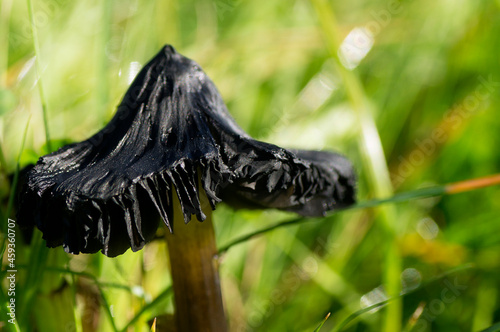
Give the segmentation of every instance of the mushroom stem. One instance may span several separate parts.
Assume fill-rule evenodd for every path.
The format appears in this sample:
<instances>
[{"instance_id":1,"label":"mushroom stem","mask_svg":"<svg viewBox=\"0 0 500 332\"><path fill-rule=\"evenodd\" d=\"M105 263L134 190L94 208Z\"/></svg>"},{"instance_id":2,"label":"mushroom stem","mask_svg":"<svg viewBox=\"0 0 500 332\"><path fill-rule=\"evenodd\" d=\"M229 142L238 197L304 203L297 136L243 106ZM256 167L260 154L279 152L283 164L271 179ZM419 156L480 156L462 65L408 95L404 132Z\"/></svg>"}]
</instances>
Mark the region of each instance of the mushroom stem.
<instances>
[{"instance_id":1,"label":"mushroom stem","mask_svg":"<svg viewBox=\"0 0 500 332\"><path fill-rule=\"evenodd\" d=\"M224 312L218 270L217 253L211 211L208 201L201 205L208 207L202 211L206 214L206 220L200 223L194 216L188 224L184 223L183 216L177 196L173 193L174 218L173 225L173 234L167 231L166 238L169 252L174 293L175 313L177 332L210 331L227 332L227 325ZM200 198L204 196L200 191Z\"/></svg>"}]
</instances>

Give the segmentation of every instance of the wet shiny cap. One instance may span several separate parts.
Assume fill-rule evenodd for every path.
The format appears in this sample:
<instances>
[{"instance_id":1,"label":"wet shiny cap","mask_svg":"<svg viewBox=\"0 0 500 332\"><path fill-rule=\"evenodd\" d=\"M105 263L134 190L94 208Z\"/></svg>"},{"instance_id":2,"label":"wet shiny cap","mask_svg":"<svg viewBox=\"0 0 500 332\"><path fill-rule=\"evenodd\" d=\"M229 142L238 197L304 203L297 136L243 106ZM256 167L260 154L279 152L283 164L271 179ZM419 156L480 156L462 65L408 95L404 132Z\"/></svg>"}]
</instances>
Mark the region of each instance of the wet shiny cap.
<instances>
[{"instance_id":1,"label":"wet shiny cap","mask_svg":"<svg viewBox=\"0 0 500 332\"><path fill-rule=\"evenodd\" d=\"M199 196L204 192L212 209L223 200L237 208L274 208L291 211L307 216L322 216L328 211L352 204L355 199L355 178L352 166L346 158L336 153L287 150L274 145L254 140L240 128L229 114L216 87L197 63L177 53L173 47L165 46L139 73L125 95L114 117L103 129L87 140L66 146L53 153L42 157L29 173L21 197L18 219L19 225L39 227L49 247L62 245L68 253L93 253L101 250L106 256L117 256L130 248L134 251L140 250L155 234L160 217L172 232L172 191L178 195L186 224L194 214L202 222L205 218Z\"/></svg>"}]
</instances>

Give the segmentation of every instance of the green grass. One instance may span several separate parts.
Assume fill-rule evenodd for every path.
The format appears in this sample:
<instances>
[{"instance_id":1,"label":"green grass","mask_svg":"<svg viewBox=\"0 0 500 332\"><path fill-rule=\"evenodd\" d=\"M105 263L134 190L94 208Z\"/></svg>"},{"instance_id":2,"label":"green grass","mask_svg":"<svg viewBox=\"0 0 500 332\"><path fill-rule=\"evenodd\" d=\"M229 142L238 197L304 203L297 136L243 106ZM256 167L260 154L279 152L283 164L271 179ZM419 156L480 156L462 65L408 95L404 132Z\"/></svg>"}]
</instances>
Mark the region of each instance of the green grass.
<instances>
[{"instance_id":1,"label":"green grass","mask_svg":"<svg viewBox=\"0 0 500 332\"><path fill-rule=\"evenodd\" d=\"M167 42L200 64L217 85L233 117L252 136L281 146L341 151L354 161L359 179L357 208L309 221L276 211L234 211L221 204L214 213L217 239L221 252L221 280L231 331L480 331L500 322L500 218L500 188L491 187L449 196L441 185L498 173L500 162L498 151L500 76L500 1L463 1L459 4L446 1L349 1L300 0L291 2L249 1L97 1L37 0L25 1L0 0L0 189L1 243L6 239L6 217L15 218L13 189L16 170L68 142L81 141L99 130L111 117L135 72ZM19 327L8 323L3 311L8 300L6 272L2 273L0 330L12 331L151 331L153 317L158 317L157 331L173 308L165 244L155 240L138 253L128 252L114 259L98 255L68 255L60 248L47 250L37 230L29 246L16 229L16 300ZM369 52L349 69L338 45L356 55L368 46ZM357 38L344 40L352 31L358 31ZM388 200L395 193L408 193ZM8 260L4 253L3 272Z\"/></svg>"}]
</instances>

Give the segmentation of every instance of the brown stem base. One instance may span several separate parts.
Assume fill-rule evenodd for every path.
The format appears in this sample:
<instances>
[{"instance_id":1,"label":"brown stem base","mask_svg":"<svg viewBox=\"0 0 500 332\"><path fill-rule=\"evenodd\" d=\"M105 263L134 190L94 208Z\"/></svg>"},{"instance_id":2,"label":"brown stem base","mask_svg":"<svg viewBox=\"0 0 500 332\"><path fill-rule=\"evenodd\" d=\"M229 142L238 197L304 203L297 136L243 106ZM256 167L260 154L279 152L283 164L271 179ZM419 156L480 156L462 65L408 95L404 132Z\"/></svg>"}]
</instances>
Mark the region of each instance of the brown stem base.
<instances>
[{"instance_id":1,"label":"brown stem base","mask_svg":"<svg viewBox=\"0 0 500 332\"><path fill-rule=\"evenodd\" d=\"M174 293L175 313L177 332L183 332L212 331L223 332L227 331L227 325L224 313L216 257L217 252L211 214L211 210L203 212L208 216L204 222L198 222L195 216L188 224L185 224L180 209L179 203L175 202L176 198L174 193L174 211L173 234L167 231L166 238L169 252L173 285Z\"/></svg>"}]
</instances>

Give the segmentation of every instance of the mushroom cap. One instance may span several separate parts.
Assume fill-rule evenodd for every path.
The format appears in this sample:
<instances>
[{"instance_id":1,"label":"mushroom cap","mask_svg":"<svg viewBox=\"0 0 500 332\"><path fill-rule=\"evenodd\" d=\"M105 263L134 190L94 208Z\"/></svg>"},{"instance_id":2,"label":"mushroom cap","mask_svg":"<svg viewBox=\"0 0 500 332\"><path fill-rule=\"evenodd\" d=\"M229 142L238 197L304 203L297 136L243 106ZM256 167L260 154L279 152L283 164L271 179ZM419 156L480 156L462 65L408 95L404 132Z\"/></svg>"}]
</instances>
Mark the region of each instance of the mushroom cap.
<instances>
[{"instance_id":1,"label":"mushroom cap","mask_svg":"<svg viewBox=\"0 0 500 332\"><path fill-rule=\"evenodd\" d=\"M21 196L18 221L21 226L37 225L49 247L62 245L68 253L93 253L100 250L107 256L117 256L130 248L134 251L139 250L154 237L159 221L158 214L172 232L172 190L177 192L186 224L194 214L202 222L205 218L199 194L200 183L205 192L212 210L222 199L235 207L256 208L275 208L292 211L307 216L320 216L331 210L352 204L355 200L355 178L352 165L344 156L328 152L287 150L274 145L254 140L239 127L229 113L216 87L197 63L177 53L173 47L166 45L138 74L124 97L111 121L100 131L87 140L62 147L57 151L42 157L28 174Z\"/></svg>"}]
</instances>

